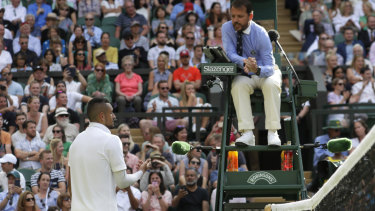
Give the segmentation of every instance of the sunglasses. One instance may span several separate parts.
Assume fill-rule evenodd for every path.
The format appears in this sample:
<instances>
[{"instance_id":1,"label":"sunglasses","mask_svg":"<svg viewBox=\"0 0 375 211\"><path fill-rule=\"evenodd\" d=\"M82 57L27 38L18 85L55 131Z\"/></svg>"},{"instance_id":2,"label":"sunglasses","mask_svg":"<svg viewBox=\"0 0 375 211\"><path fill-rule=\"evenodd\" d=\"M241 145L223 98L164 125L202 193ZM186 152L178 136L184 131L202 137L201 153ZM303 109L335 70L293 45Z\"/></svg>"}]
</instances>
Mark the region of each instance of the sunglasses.
<instances>
[{"instance_id":1,"label":"sunglasses","mask_svg":"<svg viewBox=\"0 0 375 211\"><path fill-rule=\"evenodd\" d=\"M338 83L337 85L341 86L345 85L343 83Z\"/></svg>"},{"instance_id":2,"label":"sunglasses","mask_svg":"<svg viewBox=\"0 0 375 211\"><path fill-rule=\"evenodd\" d=\"M28 44L28 42L22 42L19 44L24 45Z\"/></svg>"},{"instance_id":3,"label":"sunglasses","mask_svg":"<svg viewBox=\"0 0 375 211\"><path fill-rule=\"evenodd\" d=\"M169 90L169 87L160 87L161 90Z\"/></svg>"},{"instance_id":4,"label":"sunglasses","mask_svg":"<svg viewBox=\"0 0 375 211\"><path fill-rule=\"evenodd\" d=\"M100 72L104 72L104 69L99 68L95 68L96 71Z\"/></svg>"},{"instance_id":5,"label":"sunglasses","mask_svg":"<svg viewBox=\"0 0 375 211\"><path fill-rule=\"evenodd\" d=\"M95 19L93 18L87 18L84 20L89 21L93 21Z\"/></svg>"},{"instance_id":6,"label":"sunglasses","mask_svg":"<svg viewBox=\"0 0 375 211\"><path fill-rule=\"evenodd\" d=\"M162 26L164 27L160 27L160 29L166 29L168 27Z\"/></svg>"},{"instance_id":7,"label":"sunglasses","mask_svg":"<svg viewBox=\"0 0 375 211\"><path fill-rule=\"evenodd\" d=\"M82 53L77 53L78 56L84 56L86 54Z\"/></svg>"},{"instance_id":8,"label":"sunglasses","mask_svg":"<svg viewBox=\"0 0 375 211\"><path fill-rule=\"evenodd\" d=\"M130 142L125 142L121 144L124 146L129 145L130 147Z\"/></svg>"},{"instance_id":9,"label":"sunglasses","mask_svg":"<svg viewBox=\"0 0 375 211\"><path fill-rule=\"evenodd\" d=\"M190 163L194 165L200 165L200 162L196 161L191 161Z\"/></svg>"},{"instance_id":10,"label":"sunglasses","mask_svg":"<svg viewBox=\"0 0 375 211\"><path fill-rule=\"evenodd\" d=\"M322 37L319 39L324 40L328 40L330 38L326 37Z\"/></svg>"},{"instance_id":11,"label":"sunglasses","mask_svg":"<svg viewBox=\"0 0 375 211\"><path fill-rule=\"evenodd\" d=\"M66 197L62 199L65 201L70 201L72 199L70 197Z\"/></svg>"},{"instance_id":12,"label":"sunglasses","mask_svg":"<svg viewBox=\"0 0 375 211\"><path fill-rule=\"evenodd\" d=\"M59 9L62 11L69 11L69 9L67 8L65 9Z\"/></svg>"},{"instance_id":13,"label":"sunglasses","mask_svg":"<svg viewBox=\"0 0 375 211\"><path fill-rule=\"evenodd\" d=\"M5 91L6 90L6 86L2 85L0 85L0 90Z\"/></svg>"},{"instance_id":14,"label":"sunglasses","mask_svg":"<svg viewBox=\"0 0 375 211\"><path fill-rule=\"evenodd\" d=\"M33 198L26 198L25 200L29 202L32 201L36 200Z\"/></svg>"},{"instance_id":15,"label":"sunglasses","mask_svg":"<svg viewBox=\"0 0 375 211\"><path fill-rule=\"evenodd\" d=\"M69 115L65 114L61 114L63 115L59 115L58 117L69 117Z\"/></svg>"},{"instance_id":16,"label":"sunglasses","mask_svg":"<svg viewBox=\"0 0 375 211\"><path fill-rule=\"evenodd\" d=\"M2 72L2 76L6 76L12 74L10 72L6 73L5 71L3 74Z\"/></svg>"},{"instance_id":17,"label":"sunglasses","mask_svg":"<svg viewBox=\"0 0 375 211\"><path fill-rule=\"evenodd\" d=\"M61 133L61 130L54 130L51 132L56 133Z\"/></svg>"},{"instance_id":18,"label":"sunglasses","mask_svg":"<svg viewBox=\"0 0 375 211\"><path fill-rule=\"evenodd\" d=\"M82 40L83 41L79 41L76 43L80 44L84 44L86 42Z\"/></svg>"},{"instance_id":19,"label":"sunglasses","mask_svg":"<svg viewBox=\"0 0 375 211\"><path fill-rule=\"evenodd\" d=\"M192 37L186 37L186 39L190 40L194 40L196 38Z\"/></svg>"}]
</instances>

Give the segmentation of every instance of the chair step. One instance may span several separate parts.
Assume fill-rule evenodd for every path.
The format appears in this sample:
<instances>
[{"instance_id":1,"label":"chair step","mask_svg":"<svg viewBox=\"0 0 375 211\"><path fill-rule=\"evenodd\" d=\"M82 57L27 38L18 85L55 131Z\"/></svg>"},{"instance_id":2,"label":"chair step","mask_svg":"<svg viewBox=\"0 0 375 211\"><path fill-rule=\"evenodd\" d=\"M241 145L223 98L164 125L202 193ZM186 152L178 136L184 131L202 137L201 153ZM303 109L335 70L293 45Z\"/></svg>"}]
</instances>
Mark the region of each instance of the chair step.
<instances>
[{"instance_id":1,"label":"chair step","mask_svg":"<svg viewBox=\"0 0 375 211\"><path fill-rule=\"evenodd\" d=\"M238 146L226 146L225 149L227 151L274 151L291 150L298 150L299 148L299 146L295 145L291 145L273 146L263 145L259 145L258 146L236 147Z\"/></svg>"}]
</instances>

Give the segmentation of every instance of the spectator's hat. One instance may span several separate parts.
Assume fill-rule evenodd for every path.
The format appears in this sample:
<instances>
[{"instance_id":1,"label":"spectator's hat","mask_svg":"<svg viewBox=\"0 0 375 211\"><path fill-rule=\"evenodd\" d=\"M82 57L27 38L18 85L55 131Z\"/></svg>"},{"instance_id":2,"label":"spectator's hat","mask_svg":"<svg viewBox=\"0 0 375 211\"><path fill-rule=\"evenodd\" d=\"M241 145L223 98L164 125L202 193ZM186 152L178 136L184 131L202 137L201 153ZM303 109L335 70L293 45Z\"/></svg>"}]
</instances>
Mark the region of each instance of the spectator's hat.
<instances>
[{"instance_id":1,"label":"spectator's hat","mask_svg":"<svg viewBox=\"0 0 375 211\"><path fill-rule=\"evenodd\" d=\"M96 50L95 55L95 57L98 57L106 53L105 52L101 47L100 49Z\"/></svg>"},{"instance_id":2,"label":"spectator's hat","mask_svg":"<svg viewBox=\"0 0 375 211\"><path fill-rule=\"evenodd\" d=\"M20 179L20 175L19 172L15 171L17 170L13 170L11 171L7 174L7 178L8 177L11 175L15 177L15 179Z\"/></svg>"},{"instance_id":3,"label":"spectator's hat","mask_svg":"<svg viewBox=\"0 0 375 211\"><path fill-rule=\"evenodd\" d=\"M138 21L134 21L131 23L131 27L136 26L141 26L140 22Z\"/></svg>"},{"instance_id":4,"label":"spectator's hat","mask_svg":"<svg viewBox=\"0 0 375 211\"><path fill-rule=\"evenodd\" d=\"M11 163L15 165L17 162L17 158L12 154L6 154L1 158L0 159L0 163Z\"/></svg>"},{"instance_id":5,"label":"spectator's hat","mask_svg":"<svg viewBox=\"0 0 375 211\"><path fill-rule=\"evenodd\" d=\"M190 2L186 2L188 3L185 3L184 9L184 13L185 12L193 11L194 9L194 4Z\"/></svg>"},{"instance_id":6,"label":"spectator's hat","mask_svg":"<svg viewBox=\"0 0 375 211\"><path fill-rule=\"evenodd\" d=\"M46 20L58 20L58 18L56 14L57 13L49 13L46 18Z\"/></svg>"},{"instance_id":7,"label":"spectator's hat","mask_svg":"<svg viewBox=\"0 0 375 211\"><path fill-rule=\"evenodd\" d=\"M55 117L57 117L61 115L69 115L69 112L68 114L67 108L63 107L60 107L56 109Z\"/></svg>"},{"instance_id":8,"label":"spectator's hat","mask_svg":"<svg viewBox=\"0 0 375 211\"><path fill-rule=\"evenodd\" d=\"M39 71L37 70L43 71L43 68L39 65L33 67L33 72Z\"/></svg>"},{"instance_id":9,"label":"spectator's hat","mask_svg":"<svg viewBox=\"0 0 375 211\"><path fill-rule=\"evenodd\" d=\"M150 153L150 158L153 159L157 159L163 161L165 160L164 156L162 156L162 155L158 150L154 150L154 151Z\"/></svg>"},{"instance_id":10,"label":"spectator's hat","mask_svg":"<svg viewBox=\"0 0 375 211\"><path fill-rule=\"evenodd\" d=\"M340 124L342 123L338 120L331 120L329 121L327 126L323 127L323 130L330 129L341 129L344 127Z\"/></svg>"},{"instance_id":11,"label":"spectator's hat","mask_svg":"<svg viewBox=\"0 0 375 211\"><path fill-rule=\"evenodd\" d=\"M190 55L189 51L185 49L186 50L182 50L180 53L180 57L189 56L190 56Z\"/></svg>"}]
</instances>

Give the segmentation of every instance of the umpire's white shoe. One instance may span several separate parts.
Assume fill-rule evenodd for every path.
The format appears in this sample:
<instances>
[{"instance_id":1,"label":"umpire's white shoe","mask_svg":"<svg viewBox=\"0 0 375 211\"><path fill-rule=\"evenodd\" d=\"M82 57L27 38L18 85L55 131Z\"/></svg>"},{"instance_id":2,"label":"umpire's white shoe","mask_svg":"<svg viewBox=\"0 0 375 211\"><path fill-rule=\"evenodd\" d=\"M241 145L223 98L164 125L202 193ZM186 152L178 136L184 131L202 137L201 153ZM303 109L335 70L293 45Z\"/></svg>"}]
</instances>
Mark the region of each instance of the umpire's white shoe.
<instances>
[{"instance_id":1,"label":"umpire's white shoe","mask_svg":"<svg viewBox=\"0 0 375 211\"><path fill-rule=\"evenodd\" d=\"M241 137L236 139L235 145L239 147L250 146L255 146L255 137L251 129L250 131L248 131L244 133L243 133Z\"/></svg>"},{"instance_id":2,"label":"umpire's white shoe","mask_svg":"<svg viewBox=\"0 0 375 211\"><path fill-rule=\"evenodd\" d=\"M273 131L268 130L268 145L277 146L281 146L281 142L279 137L277 131L273 132Z\"/></svg>"}]
</instances>

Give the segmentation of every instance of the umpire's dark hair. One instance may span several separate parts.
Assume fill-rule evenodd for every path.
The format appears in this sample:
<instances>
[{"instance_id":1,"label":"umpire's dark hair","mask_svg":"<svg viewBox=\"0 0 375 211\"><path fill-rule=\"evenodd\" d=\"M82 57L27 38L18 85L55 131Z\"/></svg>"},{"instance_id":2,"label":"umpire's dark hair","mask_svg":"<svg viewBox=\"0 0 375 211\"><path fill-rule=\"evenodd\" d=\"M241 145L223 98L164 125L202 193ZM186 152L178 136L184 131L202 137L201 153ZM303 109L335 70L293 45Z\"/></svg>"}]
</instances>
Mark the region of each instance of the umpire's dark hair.
<instances>
[{"instance_id":1,"label":"umpire's dark hair","mask_svg":"<svg viewBox=\"0 0 375 211\"><path fill-rule=\"evenodd\" d=\"M245 7L246 9L246 11L249 15L252 11L253 13L253 8L251 3L250 0L234 0L231 5L231 8L238 8Z\"/></svg>"},{"instance_id":2,"label":"umpire's dark hair","mask_svg":"<svg viewBox=\"0 0 375 211\"><path fill-rule=\"evenodd\" d=\"M99 114L98 109L99 105L100 107L110 102L105 98L102 98L96 97L94 98L88 102L87 110L87 114L90 121L91 121L95 120L98 114Z\"/></svg>"}]
</instances>

